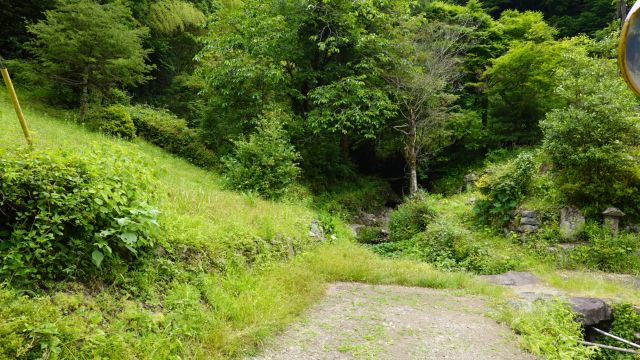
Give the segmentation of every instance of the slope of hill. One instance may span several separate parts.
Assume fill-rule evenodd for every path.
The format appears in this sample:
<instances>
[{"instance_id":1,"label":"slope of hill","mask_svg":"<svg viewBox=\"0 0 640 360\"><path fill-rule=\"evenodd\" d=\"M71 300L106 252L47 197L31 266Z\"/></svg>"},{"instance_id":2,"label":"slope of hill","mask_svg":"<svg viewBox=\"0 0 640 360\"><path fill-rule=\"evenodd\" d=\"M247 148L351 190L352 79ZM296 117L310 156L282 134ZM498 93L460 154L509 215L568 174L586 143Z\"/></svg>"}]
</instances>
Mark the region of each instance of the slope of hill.
<instances>
[{"instance_id":1,"label":"slope of hill","mask_svg":"<svg viewBox=\"0 0 640 360\"><path fill-rule=\"evenodd\" d=\"M146 358L150 359L185 358L228 358L252 352L261 340L290 323L298 313L320 297L327 282L341 280L429 287L466 289L472 293L499 294L500 290L460 273L441 274L429 265L405 261L383 260L349 241L351 234L339 220L333 220L335 239L319 240L309 235L310 223L319 216L302 203L276 203L224 190L218 175L198 168L140 140L126 142L88 131L74 123L72 113L23 103L36 147L78 152L119 150L147 164L157 176L158 205L165 244L150 257L142 259L135 269L120 275L115 283L62 281L55 289L44 290L24 289L5 284L0 287L0 358ZM3 94L0 98L0 153L11 151L28 151L8 98Z\"/></svg>"}]
</instances>

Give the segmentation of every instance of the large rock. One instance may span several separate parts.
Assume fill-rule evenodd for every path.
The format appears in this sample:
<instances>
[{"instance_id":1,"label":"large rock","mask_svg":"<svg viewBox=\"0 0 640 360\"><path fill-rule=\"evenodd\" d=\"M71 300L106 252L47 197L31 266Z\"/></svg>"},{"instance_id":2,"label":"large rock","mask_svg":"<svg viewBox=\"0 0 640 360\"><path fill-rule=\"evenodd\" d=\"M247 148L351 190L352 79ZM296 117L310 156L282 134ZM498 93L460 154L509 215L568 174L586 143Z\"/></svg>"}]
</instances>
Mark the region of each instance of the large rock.
<instances>
[{"instance_id":1,"label":"large rock","mask_svg":"<svg viewBox=\"0 0 640 360\"><path fill-rule=\"evenodd\" d=\"M358 236L360 232L361 229L365 227L364 225L360 224L350 224L349 226L354 236Z\"/></svg>"},{"instance_id":2,"label":"large rock","mask_svg":"<svg viewBox=\"0 0 640 360\"><path fill-rule=\"evenodd\" d=\"M612 313L611 309L603 300L594 298L584 298L576 297L568 299L574 312L578 313L580 322L584 325L588 326L591 325L595 325L605 321L608 321L612 319Z\"/></svg>"},{"instance_id":3,"label":"large rock","mask_svg":"<svg viewBox=\"0 0 640 360\"><path fill-rule=\"evenodd\" d=\"M526 217L522 217L520 223L522 225L540 226L540 221L535 218Z\"/></svg>"},{"instance_id":4,"label":"large rock","mask_svg":"<svg viewBox=\"0 0 640 360\"><path fill-rule=\"evenodd\" d=\"M311 223L310 227L309 236L313 237L319 240L325 240L325 234L323 229L318 220L313 220Z\"/></svg>"},{"instance_id":5,"label":"large rock","mask_svg":"<svg viewBox=\"0 0 640 360\"><path fill-rule=\"evenodd\" d=\"M374 214L361 211L355 220L357 224L360 224L365 226L386 228L388 226L390 215L393 210L388 208Z\"/></svg>"},{"instance_id":6,"label":"large rock","mask_svg":"<svg viewBox=\"0 0 640 360\"><path fill-rule=\"evenodd\" d=\"M490 282L498 285L509 286L516 286L529 285L541 283L541 280L531 273L527 272L517 272L511 271L506 273L498 275L489 275L481 276L481 278L485 279Z\"/></svg>"},{"instance_id":7,"label":"large rock","mask_svg":"<svg viewBox=\"0 0 640 360\"><path fill-rule=\"evenodd\" d=\"M580 210L574 207L569 207L561 209L560 218L560 222L559 226L561 235L566 239L573 239L583 228L585 224L585 218L582 214Z\"/></svg>"},{"instance_id":8,"label":"large rock","mask_svg":"<svg viewBox=\"0 0 640 360\"><path fill-rule=\"evenodd\" d=\"M476 190L476 183L479 179L479 175L475 173L470 173L464 176L465 190L468 191L472 191Z\"/></svg>"},{"instance_id":9,"label":"large rock","mask_svg":"<svg viewBox=\"0 0 640 360\"><path fill-rule=\"evenodd\" d=\"M535 233L538 229L538 226L523 224L525 225L521 225L517 228L518 232L525 234Z\"/></svg>"}]
</instances>

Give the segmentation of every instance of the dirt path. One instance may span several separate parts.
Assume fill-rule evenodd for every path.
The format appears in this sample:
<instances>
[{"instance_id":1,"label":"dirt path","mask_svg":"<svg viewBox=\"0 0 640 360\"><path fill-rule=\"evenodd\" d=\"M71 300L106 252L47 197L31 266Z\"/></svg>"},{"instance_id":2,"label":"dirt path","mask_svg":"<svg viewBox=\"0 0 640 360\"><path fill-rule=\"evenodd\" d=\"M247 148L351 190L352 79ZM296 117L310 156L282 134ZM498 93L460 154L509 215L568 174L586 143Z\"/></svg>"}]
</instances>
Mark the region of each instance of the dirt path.
<instances>
[{"instance_id":1,"label":"dirt path","mask_svg":"<svg viewBox=\"0 0 640 360\"><path fill-rule=\"evenodd\" d=\"M251 359L257 360L336 359L456 359L464 360L501 359L535 359L520 350L512 333L506 328L483 316L485 308L480 298L469 296L457 296L448 291L394 286L377 286L349 283L338 283L330 286L324 299L309 311L302 319L273 341L263 353Z\"/></svg>"}]
</instances>

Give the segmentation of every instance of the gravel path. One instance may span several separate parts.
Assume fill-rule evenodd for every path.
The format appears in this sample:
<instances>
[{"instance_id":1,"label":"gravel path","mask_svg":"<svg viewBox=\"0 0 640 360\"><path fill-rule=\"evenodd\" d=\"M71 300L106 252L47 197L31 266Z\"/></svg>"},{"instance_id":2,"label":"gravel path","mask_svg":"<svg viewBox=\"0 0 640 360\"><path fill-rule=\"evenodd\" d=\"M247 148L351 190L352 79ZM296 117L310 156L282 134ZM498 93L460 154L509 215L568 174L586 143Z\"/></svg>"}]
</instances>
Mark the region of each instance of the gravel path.
<instances>
[{"instance_id":1,"label":"gravel path","mask_svg":"<svg viewBox=\"0 0 640 360\"><path fill-rule=\"evenodd\" d=\"M330 286L324 299L314 307L297 323L267 345L263 353L251 359L258 360L288 360L303 359L307 360L358 359L425 359L498 360L535 359L530 355L525 353L518 348L515 337L508 329L483 316L485 308L481 298L470 296L458 296L449 291L395 286L375 286L351 283L337 283Z\"/></svg>"}]
</instances>

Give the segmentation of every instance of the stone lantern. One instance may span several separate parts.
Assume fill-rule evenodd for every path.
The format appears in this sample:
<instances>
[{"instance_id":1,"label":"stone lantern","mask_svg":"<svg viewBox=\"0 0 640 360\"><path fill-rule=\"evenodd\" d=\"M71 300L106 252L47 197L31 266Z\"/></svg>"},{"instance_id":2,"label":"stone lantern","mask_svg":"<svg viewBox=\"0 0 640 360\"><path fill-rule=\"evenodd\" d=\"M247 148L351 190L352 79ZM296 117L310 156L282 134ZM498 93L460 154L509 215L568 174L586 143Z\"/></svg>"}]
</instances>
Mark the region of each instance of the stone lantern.
<instances>
[{"instance_id":1,"label":"stone lantern","mask_svg":"<svg viewBox=\"0 0 640 360\"><path fill-rule=\"evenodd\" d=\"M478 175L474 173L471 173L464 176L465 190L468 191L472 191L476 190L476 181L480 180Z\"/></svg>"},{"instance_id":2,"label":"stone lantern","mask_svg":"<svg viewBox=\"0 0 640 360\"><path fill-rule=\"evenodd\" d=\"M620 210L616 208L608 208L603 212L605 224L609 226L614 234L618 233L619 226L619 222L620 218L624 217L626 214Z\"/></svg>"}]
</instances>

